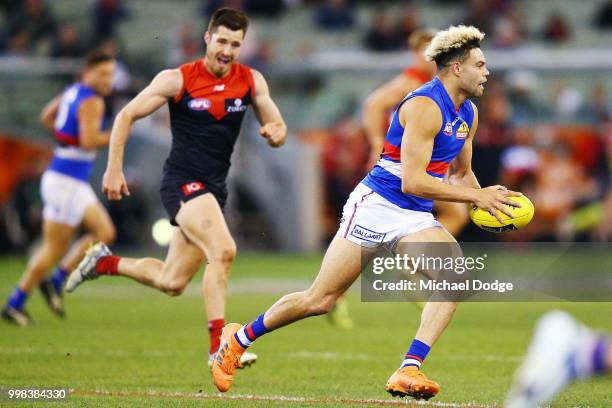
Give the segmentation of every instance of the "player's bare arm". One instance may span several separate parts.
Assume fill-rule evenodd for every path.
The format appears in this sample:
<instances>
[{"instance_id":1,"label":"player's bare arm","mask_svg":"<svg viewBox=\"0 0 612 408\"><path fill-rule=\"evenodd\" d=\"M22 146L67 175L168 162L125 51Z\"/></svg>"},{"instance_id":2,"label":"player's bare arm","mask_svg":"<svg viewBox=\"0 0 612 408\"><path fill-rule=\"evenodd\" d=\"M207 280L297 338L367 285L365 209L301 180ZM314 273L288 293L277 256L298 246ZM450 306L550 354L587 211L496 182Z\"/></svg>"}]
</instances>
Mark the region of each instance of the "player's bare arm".
<instances>
[{"instance_id":1,"label":"player's bare arm","mask_svg":"<svg viewBox=\"0 0 612 408\"><path fill-rule=\"evenodd\" d=\"M109 200L121 200L122 194L130 195L123 172L124 149L130 134L133 123L137 120L151 114L172 98L179 94L183 84L182 73L177 69L161 71L148 86L126 105L118 114L115 119L110 137L109 152L107 167L103 180L103 191Z\"/></svg>"},{"instance_id":2,"label":"player's bare arm","mask_svg":"<svg viewBox=\"0 0 612 408\"><path fill-rule=\"evenodd\" d=\"M272 99L270 95L268 86L266 81L262 74L256 70L251 69L256 91L253 106L256 116L261 125L260 131L261 135L267 139L270 146L279 147L285 143L287 131L287 127L277 106Z\"/></svg>"},{"instance_id":3,"label":"player's bare arm","mask_svg":"<svg viewBox=\"0 0 612 408\"><path fill-rule=\"evenodd\" d=\"M45 105L39 116L40 122L48 129L54 131L54 124L57 114L62 95L60 94L55 97Z\"/></svg>"},{"instance_id":4,"label":"player's bare arm","mask_svg":"<svg viewBox=\"0 0 612 408\"><path fill-rule=\"evenodd\" d=\"M514 196L520 196L520 193L508 190L500 186L493 186L483 189L458 185L450 185L442 182L427 173L426 169L432 154L435 135L440 131L442 124L442 116L438 106L431 99L423 97L417 97L403 104L400 110L400 121L404 126L404 137L412 143L402 143L401 157L402 167L402 192L435 200L475 203L478 207L488 210L502 222L501 218L497 213L497 209L512 218L511 212L506 208L505 204L516 206L517 203L507 197Z\"/></svg>"},{"instance_id":5,"label":"player's bare arm","mask_svg":"<svg viewBox=\"0 0 612 408\"><path fill-rule=\"evenodd\" d=\"M472 106L474 111L474 117L470 133L462 149L455 160L450 164L449 183L453 185L460 185L480 189L481 187L473 171L471 161L472 163L473 141L478 125L478 111L476 106L472 102Z\"/></svg>"},{"instance_id":6,"label":"player's bare arm","mask_svg":"<svg viewBox=\"0 0 612 408\"><path fill-rule=\"evenodd\" d=\"M386 130L384 129L385 115L393 108L411 91L419 87L421 84L413 78L409 77L404 74L400 74L389 82L376 89L365 101L363 107L363 120L362 124L371 149L372 154L377 156L382 151Z\"/></svg>"},{"instance_id":7,"label":"player's bare arm","mask_svg":"<svg viewBox=\"0 0 612 408\"><path fill-rule=\"evenodd\" d=\"M109 141L110 132L100 130L100 124L102 121L104 113L104 101L102 97L98 96L93 96L82 102L78 109L80 145L87 149L95 149L107 145Z\"/></svg>"}]
</instances>

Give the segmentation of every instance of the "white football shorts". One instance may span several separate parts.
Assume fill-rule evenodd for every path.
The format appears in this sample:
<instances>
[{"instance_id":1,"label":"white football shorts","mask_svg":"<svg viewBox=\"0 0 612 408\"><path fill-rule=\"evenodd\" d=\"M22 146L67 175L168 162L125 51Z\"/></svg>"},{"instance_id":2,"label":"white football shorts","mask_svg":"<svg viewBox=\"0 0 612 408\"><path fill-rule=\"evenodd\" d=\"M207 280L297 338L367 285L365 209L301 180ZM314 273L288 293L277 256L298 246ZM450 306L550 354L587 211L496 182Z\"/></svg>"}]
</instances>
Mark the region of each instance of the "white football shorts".
<instances>
[{"instance_id":1,"label":"white football shorts","mask_svg":"<svg viewBox=\"0 0 612 408\"><path fill-rule=\"evenodd\" d=\"M98 200L90 184L86 182L67 176L51 170L47 170L43 175L41 181L41 194L43 202L43 218L49 221L69 225L74 227L80 224L86 209L97 202Z\"/></svg>"},{"instance_id":2,"label":"white football shorts","mask_svg":"<svg viewBox=\"0 0 612 408\"><path fill-rule=\"evenodd\" d=\"M360 182L350 195L344 207L339 229L337 234L363 247L374 248L384 246L391 250L397 242L403 237L431 227L439 227L443 228L441 223L429 212L416 211L402 208L388 201L365 185Z\"/></svg>"}]
</instances>

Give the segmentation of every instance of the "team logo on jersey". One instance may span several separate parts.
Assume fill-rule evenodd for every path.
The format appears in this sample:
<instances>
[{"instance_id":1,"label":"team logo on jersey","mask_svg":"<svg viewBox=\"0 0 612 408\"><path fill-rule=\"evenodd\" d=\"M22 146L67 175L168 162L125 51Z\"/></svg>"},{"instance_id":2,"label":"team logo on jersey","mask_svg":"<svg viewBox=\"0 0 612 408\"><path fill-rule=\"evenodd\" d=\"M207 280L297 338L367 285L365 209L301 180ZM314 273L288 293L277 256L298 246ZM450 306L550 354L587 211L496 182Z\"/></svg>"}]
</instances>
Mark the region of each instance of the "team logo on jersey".
<instances>
[{"instance_id":1,"label":"team logo on jersey","mask_svg":"<svg viewBox=\"0 0 612 408\"><path fill-rule=\"evenodd\" d=\"M359 225L355 225L350 234L350 235L362 240L370 242L381 243L386 235L385 233L381 233L370 230Z\"/></svg>"},{"instance_id":2,"label":"team logo on jersey","mask_svg":"<svg viewBox=\"0 0 612 408\"><path fill-rule=\"evenodd\" d=\"M198 191L206 189L205 188L202 182L192 182L186 184L181 187L185 196L188 196Z\"/></svg>"},{"instance_id":3,"label":"team logo on jersey","mask_svg":"<svg viewBox=\"0 0 612 408\"><path fill-rule=\"evenodd\" d=\"M449 122L448 121L445 125L443 132L446 136L452 136L452 124Z\"/></svg>"},{"instance_id":4,"label":"team logo on jersey","mask_svg":"<svg viewBox=\"0 0 612 408\"><path fill-rule=\"evenodd\" d=\"M465 122L462 122L457 131L456 136L457 139L465 139L468 137L470 129L469 128Z\"/></svg>"},{"instance_id":5,"label":"team logo on jersey","mask_svg":"<svg viewBox=\"0 0 612 408\"><path fill-rule=\"evenodd\" d=\"M204 111L209 109L212 105L211 101L209 99L203 98L195 98L188 102L188 107L193 110L198 111Z\"/></svg>"},{"instance_id":6,"label":"team logo on jersey","mask_svg":"<svg viewBox=\"0 0 612 408\"><path fill-rule=\"evenodd\" d=\"M241 98L236 98L234 99L226 99L225 102L226 112L230 113L237 112L242 112L246 110L248 106L244 104Z\"/></svg>"}]
</instances>

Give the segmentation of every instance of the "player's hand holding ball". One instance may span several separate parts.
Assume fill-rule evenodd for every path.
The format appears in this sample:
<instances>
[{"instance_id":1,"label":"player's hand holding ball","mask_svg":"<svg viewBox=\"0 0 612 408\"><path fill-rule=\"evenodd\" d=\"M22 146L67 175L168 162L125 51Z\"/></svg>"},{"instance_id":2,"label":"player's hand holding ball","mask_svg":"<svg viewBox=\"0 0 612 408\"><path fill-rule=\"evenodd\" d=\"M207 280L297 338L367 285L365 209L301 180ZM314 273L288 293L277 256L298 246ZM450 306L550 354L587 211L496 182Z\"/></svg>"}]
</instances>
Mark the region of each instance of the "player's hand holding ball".
<instances>
[{"instance_id":1,"label":"player's hand holding ball","mask_svg":"<svg viewBox=\"0 0 612 408\"><path fill-rule=\"evenodd\" d=\"M103 177L103 186L102 190L109 200L121 200L123 194L129 197L130 193L122 170L113 170L107 169Z\"/></svg>"},{"instance_id":2,"label":"player's hand holding ball","mask_svg":"<svg viewBox=\"0 0 612 408\"><path fill-rule=\"evenodd\" d=\"M267 139L269 145L275 147L279 147L283 145L285 141L286 137L286 126L282 124L274 123L266 123L260 128L260 132L263 137Z\"/></svg>"},{"instance_id":3,"label":"player's hand holding ball","mask_svg":"<svg viewBox=\"0 0 612 408\"><path fill-rule=\"evenodd\" d=\"M533 217L534 213L534 207L530 200L519 192L512 191L507 189L504 186L497 185L478 190L477 198L470 210L469 214L472 221L479 227L491 232L501 232L519 229L527 225Z\"/></svg>"}]
</instances>

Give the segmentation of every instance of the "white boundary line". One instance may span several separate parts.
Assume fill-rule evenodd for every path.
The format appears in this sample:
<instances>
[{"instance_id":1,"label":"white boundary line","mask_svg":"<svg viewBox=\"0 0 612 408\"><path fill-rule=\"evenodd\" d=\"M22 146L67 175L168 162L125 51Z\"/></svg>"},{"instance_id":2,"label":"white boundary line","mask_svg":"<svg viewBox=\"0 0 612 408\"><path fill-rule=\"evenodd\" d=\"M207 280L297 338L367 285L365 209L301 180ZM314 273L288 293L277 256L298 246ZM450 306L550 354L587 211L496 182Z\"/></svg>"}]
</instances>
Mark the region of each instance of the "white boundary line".
<instances>
[{"instance_id":1,"label":"white boundary line","mask_svg":"<svg viewBox=\"0 0 612 408\"><path fill-rule=\"evenodd\" d=\"M330 398L296 397L277 395L272 396L241 394L235 395L214 394L179 392L168 392L152 390L144 391L131 391L85 390L73 389L70 394L81 396L98 396L121 397L137 397L168 398L223 401L223 400L285 402L292 403L329 404L352 405L368 404L386 406L429 407L456 408L491 408L500 407L497 405L483 405L475 402L465 403L457 403L430 401L402 400L366 399Z\"/></svg>"}]
</instances>

